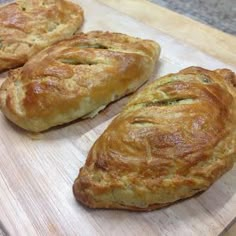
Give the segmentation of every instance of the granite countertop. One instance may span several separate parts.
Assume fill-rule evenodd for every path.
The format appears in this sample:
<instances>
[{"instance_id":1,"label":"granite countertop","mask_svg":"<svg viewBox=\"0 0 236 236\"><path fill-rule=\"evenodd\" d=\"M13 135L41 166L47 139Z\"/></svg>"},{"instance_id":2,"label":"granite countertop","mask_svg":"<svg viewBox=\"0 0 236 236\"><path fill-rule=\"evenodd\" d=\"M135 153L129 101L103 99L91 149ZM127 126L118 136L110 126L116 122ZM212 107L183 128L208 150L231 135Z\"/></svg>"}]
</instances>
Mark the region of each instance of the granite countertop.
<instances>
[{"instance_id":1,"label":"granite countertop","mask_svg":"<svg viewBox=\"0 0 236 236\"><path fill-rule=\"evenodd\" d=\"M196 20L209 25L227 33L231 34L236 35L236 0L149 0L160 5L187 16Z\"/></svg>"}]
</instances>

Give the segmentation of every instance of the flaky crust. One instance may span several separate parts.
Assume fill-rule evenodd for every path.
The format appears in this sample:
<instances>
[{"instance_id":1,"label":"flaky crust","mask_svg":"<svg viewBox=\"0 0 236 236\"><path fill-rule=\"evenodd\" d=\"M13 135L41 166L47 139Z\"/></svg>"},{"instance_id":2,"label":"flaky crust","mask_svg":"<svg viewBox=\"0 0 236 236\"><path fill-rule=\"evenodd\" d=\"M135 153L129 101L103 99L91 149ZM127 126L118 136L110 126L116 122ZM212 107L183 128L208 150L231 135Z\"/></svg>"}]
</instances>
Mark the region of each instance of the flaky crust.
<instances>
[{"instance_id":1,"label":"flaky crust","mask_svg":"<svg viewBox=\"0 0 236 236\"><path fill-rule=\"evenodd\" d=\"M155 63L159 56L160 50L159 45L153 41L149 40L143 40L117 33L101 32L96 31L85 34L81 33L70 39L62 41L44 50L31 59L21 68L11 71L9 76L3 84L0 90L0 105L3 112L9 119L21 127L34 132L42 131L54 126L68 122L81 117L88 116L92 117L109 103L135 90L145 82L150 76L154 69Z\"/></svg>"},{"instance_id":2,"label":"flaky crust","mask_svg":"<svg viewBox=\"0 0 236 236\"><path fill-rule=\"evenodd\" d=\"M191 67L174 74L170 74L154 81L141 92L134 96L119 115L115 118L105 131L98 139L90 150L85 166L81 168L78 178L74 182L73 191L77 200L92 208L116 208L140 211L150 211L168 205L178 200L190 197L197 193L206 189L218 178L232 167L236 153L236 78L233 72L226 69L211 71L196 67Z\"/></svg>"},{"instance_id":3,"label":"flaky crust","mask_svg":"<svg viewBox=\"0 0 236 236\"><path fill-rule=\"evenodd\" d=\"M80 6L65 0L16 0L18 1L0 7L0 72L5 70L23 65L29 58L44 48L60 40L70 37L79 29L83 22L83 12Z\"/></svg>"}]
</instances>

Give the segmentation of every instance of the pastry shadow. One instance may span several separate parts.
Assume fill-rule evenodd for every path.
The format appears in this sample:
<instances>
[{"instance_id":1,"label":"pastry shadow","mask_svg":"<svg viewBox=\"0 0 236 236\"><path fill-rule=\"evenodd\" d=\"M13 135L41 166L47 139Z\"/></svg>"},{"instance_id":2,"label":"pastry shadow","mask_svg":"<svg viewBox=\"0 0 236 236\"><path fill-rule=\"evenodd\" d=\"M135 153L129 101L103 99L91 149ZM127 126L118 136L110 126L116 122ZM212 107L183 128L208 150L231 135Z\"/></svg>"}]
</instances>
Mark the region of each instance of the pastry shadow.
<instances>
[{"instance_id":1,"label":"pastry shadow","mask_svg":"<svg viewBox=\"0 0 236 236\"><path fill-rule=\"evenodd\" d=\"M78 138L93 130L95 134L99 135L100 133L104 131L108 124L122 109L123 105L125 105L128 100L129 95L126 97L121 99L108 105L105 109L99 112L95 117L82 119L80 118L68 123L58 126L52 128L48 130L41 133L43 137L43 140L55 140L67 138L69 139L72 138Z\"/></svg>"},{"instance_id":2,"label":"pastry shadow","mask_svg":"<svg viewBox=\"0 0 236 236\"><path fill-rule=\"evenodd\" d=\"M121 111L122 107L126 104L128 100L131 95L130 95L110 104L103 110L98 113L95 117L82 119L80 118L70 122L60 125L51 128L45 131L37 133L32 132L25 130L14 123L8 119L2 113L2 118L8 127L13 130L20 135L27 136L33 140L37 141L38 140L44 141L47 140L55 140L68 138L69 139L73 137L78 137L82 136L91 130L95 130L95 134L96 133L103 128L99 128L104 122L104 129L107 127L106 123L110 121Z\"/></svg>"},{"instance_id":3,"label":"pastry shadow","mask_svg":"<svg viewBox=\"0 0 236 236\"><path fill-rule=\"evenodd\" d=\"M64 124L53 127L45 131L39 133L35 133L28 131L24 130L5 118L7 124L18 133L22 135L27 135L33 140L56 140L68 138L69 139L78 138L94 129L95 136L98 137L106 128L110 122L115 116L121 112L124 106L131 98L133 96L139 91L146 87L146 85L153 81L157 76L161 66L162 62L160 60L156 65L153 73L149 80L142 85L142 86L132 93L125 96L107 105L106 108L99 112L96 116L92 118L88 118L84 119L80 118Z\"/></svg>"}]
</instances>

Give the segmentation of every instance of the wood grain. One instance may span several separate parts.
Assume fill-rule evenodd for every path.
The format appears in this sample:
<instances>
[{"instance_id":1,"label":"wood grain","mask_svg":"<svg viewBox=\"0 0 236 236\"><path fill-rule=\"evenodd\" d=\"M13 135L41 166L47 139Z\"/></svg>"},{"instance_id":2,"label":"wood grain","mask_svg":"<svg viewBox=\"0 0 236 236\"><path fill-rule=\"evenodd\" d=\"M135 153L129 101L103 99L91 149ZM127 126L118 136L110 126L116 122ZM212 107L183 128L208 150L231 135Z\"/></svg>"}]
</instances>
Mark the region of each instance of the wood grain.
<instances>
[{"instance_id":1,"label":"wood grain","mask_svg":"<svg viewBox=\"0 0 236 236\"><path fill-rule=\"evenodd\" d=\"M1 191L0 198L0 219L10 235L106 235L202 235L219 235L225 228L236 217L236 167L226 174L207 191L202 194L190 199L160 210L147 213L134 213L126 211L108 210L90 210L77 203L72 194L72 184L86 158L88 151L93 143L126 102L128 98L124 98L117 102L110 105L94 119L78 120L70 124L55 128L39 135L33 135L24 131L7 121L4 116L0 113L0 187ZM105 30L121 32L144 38L149 38L157 41L161 44L162 50L161 58L156 71L154 78L167 73L174 72L191 65L203 66L211 69L225 67L236 69L233 65L228 65L156 29L150 27L110 8L94 0L76 0L84 7L86 20L83 30Z\"/></svg>"},{"instance_id":2,"label":"wood grain","mask_svg":"<svg viewBox=\"0 0 236 236\"><path fill-rule=\"evenodd\" d=\"M101 2L132 17L169 35L184 42L194 46L206 53L211 55L229 64L236 65L236 37L233 36L206 25L174 12L167 9L156 4L150 2L146 0L98 0Z\"/></svg>"}]
</instances>

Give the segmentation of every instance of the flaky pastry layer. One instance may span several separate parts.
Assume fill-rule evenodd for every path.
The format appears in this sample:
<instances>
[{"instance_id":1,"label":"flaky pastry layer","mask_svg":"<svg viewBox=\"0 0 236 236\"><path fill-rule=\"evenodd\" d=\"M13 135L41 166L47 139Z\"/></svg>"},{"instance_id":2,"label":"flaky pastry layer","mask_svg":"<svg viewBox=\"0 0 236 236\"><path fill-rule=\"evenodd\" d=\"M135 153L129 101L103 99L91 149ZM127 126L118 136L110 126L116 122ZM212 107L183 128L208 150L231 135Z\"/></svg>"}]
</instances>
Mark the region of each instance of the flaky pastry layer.
<instances>
[{"instance_id":1,"label":"flaky pastry layer","mask_svg":"<svg viewBox=\"0 0 236 236\"><path fill-rule=\"evenodd\" d=\"M236 154L236 77L232 71L225 69L211 71L196 67L191 67L174 74L170 74L156 80L134 96L98 139L89 152L85 166L80 169L80 173L73 185L75 198L90 208L115 208L142 211L153 210L170 204L181 199L188 198L199 192L205 190L227 171L232 168Z\"/></svg>"},{"instance_id":2,"label":"flaky pastry layer","mask_svg":"<svg viewBox=\"0 0 236 236\"><path fill-rule=\"evenodd\" d=\"M0 72L8 69L15 68L22 65L31 57L44 48L58 41L72 36L81 26L83 22L83 11L80 6L65 0L17 0L16 2L1 6L0 9Z\"/></svg>"},{"instance_id":3,"label":"flaky pastry layer","mask_svg":"<svg viewBox=\"0 0 236 236\"><path fill-rule=\"evenodd\" d=\"M103 32L96 31L85 34L83 33L78 34L71 38L60 42L42 51L28 61L23 67L10 71L9 76L3 84L0 90L0 106L3 113L13 122L24 129L35 132L43 131L57 125L63 124L82 117L92 117L95 115L109 103L116 100L125 95L134 91L150 78L153 71L160 52L160 47L156 42L149 40L143 40L126 35L117 33Z\"/></svg>"}]
</instances>

